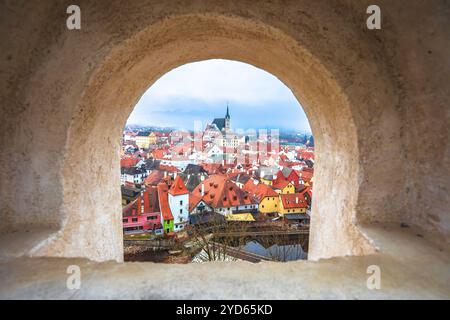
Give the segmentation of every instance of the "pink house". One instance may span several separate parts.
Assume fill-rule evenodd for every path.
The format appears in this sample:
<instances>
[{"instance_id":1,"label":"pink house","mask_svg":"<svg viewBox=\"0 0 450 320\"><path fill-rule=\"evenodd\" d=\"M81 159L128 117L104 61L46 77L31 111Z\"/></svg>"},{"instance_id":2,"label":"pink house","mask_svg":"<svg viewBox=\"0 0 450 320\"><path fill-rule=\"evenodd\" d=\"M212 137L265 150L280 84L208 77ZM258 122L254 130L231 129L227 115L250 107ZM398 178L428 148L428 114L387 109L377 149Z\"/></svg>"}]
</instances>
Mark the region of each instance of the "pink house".
<instances>
[{"instance_id":1,"label":"pink house","mask_svg":"<svg viewBox=\"0 0 450 320\"><path fill-rule=\"evenodd\" d=\"M123 216L122 220L123 224L123 230L125 234L130 233L153 232L156 230L162 229L161 220L161 214L160 212L157 191L155 187L149 186L139 194L139 196L132 202L123 208Z\"/></svg>"},{"instance_id":2,"label":"pink house","mask_svg":"<svg viewBox=\"0 0 450 320\"><path fill-rule=\"evenodd\" d=\"M155 213L146 213L138 215L134 215L123 217L123 230L125 234L129 233L148 232L153 232L157 229L161 229L162 228L160 216L159 212Z\"/></svg>"}]
</instances>

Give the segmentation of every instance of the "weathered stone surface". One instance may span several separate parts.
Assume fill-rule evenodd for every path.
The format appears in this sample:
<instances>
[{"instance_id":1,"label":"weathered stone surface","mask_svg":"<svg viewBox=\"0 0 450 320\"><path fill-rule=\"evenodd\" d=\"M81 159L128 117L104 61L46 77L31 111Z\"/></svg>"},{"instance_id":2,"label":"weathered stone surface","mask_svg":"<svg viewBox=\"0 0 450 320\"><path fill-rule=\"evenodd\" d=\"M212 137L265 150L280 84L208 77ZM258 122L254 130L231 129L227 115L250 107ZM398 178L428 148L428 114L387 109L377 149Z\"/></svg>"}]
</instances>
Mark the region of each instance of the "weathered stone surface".
<instances>
[{"instance_id":1,"label":"weathered stone surface","mask_svg":"<svg viewBox=\"0 0 450 320\"><path fill-rule=\"evenodd\" d=\"M23 258L0 263L0 277L2 284L0 291L0 299L214 299L450 299L450 289L448 285L450 281L450 252L447 248L430 243L429 237L421 238L416 236L415 230L383 225L366 230L385 251L374 255L333 258L316 261L300 261L284 263L263 262L256 264L244 262L192 264L186 265L172 265L157 263L121 263L111 262L95 263L85 259ZM66 285L68 275L66 271L70 265L80 266L81 275L80 290L69 290ZM367 280L372 274L367 272L368 266L377 265L380 269L380 289L368 289Z\"/></svg>"},{"instance_id":2,"label":"weathered stone surface","mask_svg":"<svg viewBox=\"0 0 450 320\"><path fill-rule=\"evenodd\" d=\"M310 249L310 259L373 253L379 247L358 226L379 221L404 222L440 234L448 244L450 224L450 139L449 84L447 77L450 73L449 6L447 1L377 1L382 10L382 30L372 31L365 28L366 11L369 1L207 1L114 1L107 4L97 1L78 1L82 14L82 30L69 32L65 27L67 1L0 1L0 78L1 84L0 129L0 205L3 233L19 230L50 229L48 238L21 251L34 256L83 257L99 261L123 259L120 211L119 166L119 138L124 124L138 98L156 79L172 68L189 62L213 58L223 58L247 62L271 72L291 88L308 115L317 146L317 158Z\"/></svg>"}]
</instances>

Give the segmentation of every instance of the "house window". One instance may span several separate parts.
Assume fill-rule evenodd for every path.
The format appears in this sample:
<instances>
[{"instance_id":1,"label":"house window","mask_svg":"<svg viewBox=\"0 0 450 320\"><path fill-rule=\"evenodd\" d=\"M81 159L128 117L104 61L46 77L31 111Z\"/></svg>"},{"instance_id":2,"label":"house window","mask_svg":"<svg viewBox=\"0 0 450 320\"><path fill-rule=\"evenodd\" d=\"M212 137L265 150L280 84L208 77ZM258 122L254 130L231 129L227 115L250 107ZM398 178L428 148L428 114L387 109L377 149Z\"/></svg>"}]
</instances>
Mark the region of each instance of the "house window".
<instances>
[{"instance_id":1,"label":"house window","mask_svg":"<svg viewBox=\"0 0 450 320\"><path fill-rule=\"evenodd\" d=\"M128 219L123 219L123 223L128 223Z\"/></svg>"},{"instance_id":2,"label":"house window","mask_svg":"<svg viewBox=\"0 0 450 320\"><path fill-rule=\"evenodd\" d=\"M182 209L180 209L180 214L182 214Z\"/></svg>"},{"instance_id":3,"label":"house window","mask_svg":"<svg viewBox=\"0 0 450 320\"><path fill-rule=\"evenodd\" d=\"M183 205L183 201L181 199L180 201L180 205Z\"/></svg>"},{"instance_id":4,"label":"house window","mask_svg":"<svg viewBox=\"0 0 450 320\"><path fill-rule=\"evenodd\" d=\"M262 205L262 208L264 208L264 205Z\"/></svg>"},{"instance_id":5,"label":"house window","mask_svg":"<svg viewBox=\"0 0 450 320\"><path fill-rule=\"evenodd\" d=\"M156 220L157 218L157 216L147 216L147 220Z\"/></svg>"},{"instance_id":6,"label":"house window","mask_svg":"<svg viewBox=\"0 0 450 320\"><path fill-rule=\"evenodd\" d=\"M132 218L132 222L138 222L138 218Z\"/></svg>"}]
</instances>

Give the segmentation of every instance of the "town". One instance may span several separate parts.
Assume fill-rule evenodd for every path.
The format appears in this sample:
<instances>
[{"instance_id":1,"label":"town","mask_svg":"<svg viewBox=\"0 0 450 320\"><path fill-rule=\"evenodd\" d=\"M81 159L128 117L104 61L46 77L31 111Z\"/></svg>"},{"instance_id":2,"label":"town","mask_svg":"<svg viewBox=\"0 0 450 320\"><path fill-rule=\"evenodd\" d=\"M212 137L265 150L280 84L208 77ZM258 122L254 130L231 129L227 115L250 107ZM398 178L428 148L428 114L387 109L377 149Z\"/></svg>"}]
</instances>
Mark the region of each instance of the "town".
<instances>
[{"instance_id":1,"label":"town","mask_svg":"<svg viewBox=\"0 0 450 320\"><path fill-rule=\"evenodd\" d=\"M208 240L196 247L194 254L183 255L183 262L206 260L219 260L224 259L256 261L267 260L287 261L306 258L313 185L314 161L314 143L312 135L281 134L276 130L249 131L242 133L232 131L230 110L228 105L224 118L215 118L202 130L193 131L155 128L151 130L127 126L123 134L121 157L121 185L123 213L123 228L126 254L128 248L142 247L142 243L153 248L168 249L170 253L180 253L180 243L200 243L208 234ZM208 254L212 244L225 246L221 254ZM179 261L175 258L163 260L167 262ZM280 247L283 251L280 257Z\"/></svg>"}]
</instances>

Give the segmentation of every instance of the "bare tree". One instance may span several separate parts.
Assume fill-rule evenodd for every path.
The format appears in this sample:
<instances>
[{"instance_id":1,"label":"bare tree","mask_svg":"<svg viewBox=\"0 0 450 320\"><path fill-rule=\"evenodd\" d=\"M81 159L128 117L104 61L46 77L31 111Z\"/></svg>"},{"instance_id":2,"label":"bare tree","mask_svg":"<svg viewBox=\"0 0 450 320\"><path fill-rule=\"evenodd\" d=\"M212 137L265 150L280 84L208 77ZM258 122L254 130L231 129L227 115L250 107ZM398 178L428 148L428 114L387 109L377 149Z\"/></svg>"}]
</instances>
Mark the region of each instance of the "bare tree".
<instances>
[{"instance_id":1,"label":"bare tree","mask_svg":"<svg viewBox=\"0 0 450 320\"><path fill-rule=\"evenodd\" d=\"M194 260L198 262L217 261L235 261L239 259L236 254L239 250L240 251L246 240L245 236L241 236L238 234L243 234L247 228L246 224L240 223L226 222L223 216L212 214L207 223L202 224L190 225L188 231L191 236L189 242L189 246L194 254L196 254Z\"/></svg>"}]
</instances>

